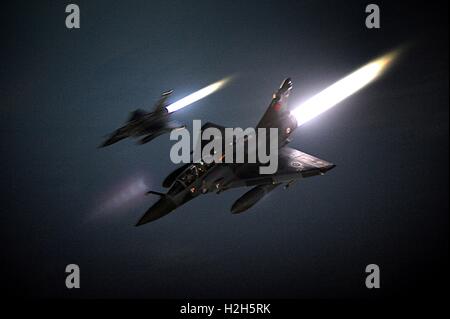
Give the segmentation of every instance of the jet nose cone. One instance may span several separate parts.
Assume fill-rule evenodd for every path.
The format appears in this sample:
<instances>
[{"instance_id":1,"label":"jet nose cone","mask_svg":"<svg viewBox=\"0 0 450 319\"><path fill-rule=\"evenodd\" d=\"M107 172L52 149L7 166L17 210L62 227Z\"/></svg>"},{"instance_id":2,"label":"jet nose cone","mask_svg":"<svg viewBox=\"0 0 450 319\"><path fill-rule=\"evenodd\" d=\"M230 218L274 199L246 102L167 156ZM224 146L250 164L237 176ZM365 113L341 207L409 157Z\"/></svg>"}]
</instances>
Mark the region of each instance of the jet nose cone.
<instances>
[{"instance_id":1,"label":"jet nose cone","mask_svg":"<svg viewBox=\"0 0 450 319\"><path fill-rule=\"evenodd\" d=\"M176 205L171 200L166 197L164 197L159 200L151 207L146 212L137 223L135 226L139 226L153 221L162 217L166 215L172 211L176 208Z\"/></svg>"},{"instance_id":2,"label":"jet nose cone","mask_svg":"<svg viewBox=\"0 0 450 319\"><path fill-rule=\"evenodd\" d=\"M108 146L112 144L109 139L103 142L103 143L98 146L98 148L103 148Z\"/></svg>"},{"instance_id":3,"label":"jet nose cone","mask_svg":"<svg viewBox=\"0 0 450 319\"><path fill-rule=\"evenodd\" d=\"M109 146L113 144L114 144L122 139L123 138L119 138L116 136L112 136L110 137L104 141L100 146L99 144L99 148L101 148Z\"/></svg>"}]
</instances>

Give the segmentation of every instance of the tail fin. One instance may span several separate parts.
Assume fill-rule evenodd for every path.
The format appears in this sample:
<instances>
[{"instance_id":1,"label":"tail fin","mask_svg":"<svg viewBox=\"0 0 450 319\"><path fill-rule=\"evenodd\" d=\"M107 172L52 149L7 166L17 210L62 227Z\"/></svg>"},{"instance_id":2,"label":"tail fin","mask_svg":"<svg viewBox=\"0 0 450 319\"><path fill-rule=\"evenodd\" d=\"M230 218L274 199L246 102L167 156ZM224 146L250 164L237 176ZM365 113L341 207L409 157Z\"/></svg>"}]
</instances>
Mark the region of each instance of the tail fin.
<instances>
[{"instance_id":1,"label":"tail fin","mask_svg":"<svg viewBox=\"0 0 450 319\"><path fill-rule=\"evenodd\" d=\"M291 114L288 108L287 104L291 89L292 89L292 82L290 78L286 78L282 83L280 87L274 94L271 102L268 108L258 124L256 128L278 128L279 139L280 143L284 143L288 138L290 134L294 131L297 126L297 122L295 118Z\"/></svg>"},{"instance_id":2,"label":"tail fin","mask_svg":"<svg viewBox=\"0 0 450 319\"><path fill-rule=\"evenodd\" d=\"M156 112L167 111L166 108L166 102L169 97L173 92L173 90L169 90L164 92L163 92L160 99L159 99L155 105L154 110Z\"/></svg>"},{"instance_id":3,"label":"tail fin","mask_svg":"<svg viewBox=\"0 0 450 319\"><path fill-rule=\"evenodd\" d=\"M264 115L260 121L257 127L277 127L272 125L277 124L280 117L282 117L286 114L290 114L287 105L288 100L290 92L292 88L292 82L290 78L286 78L288 79L284 80L280 87L273 95L272 101L269 106Z\"/></svg>"}]
</instances>

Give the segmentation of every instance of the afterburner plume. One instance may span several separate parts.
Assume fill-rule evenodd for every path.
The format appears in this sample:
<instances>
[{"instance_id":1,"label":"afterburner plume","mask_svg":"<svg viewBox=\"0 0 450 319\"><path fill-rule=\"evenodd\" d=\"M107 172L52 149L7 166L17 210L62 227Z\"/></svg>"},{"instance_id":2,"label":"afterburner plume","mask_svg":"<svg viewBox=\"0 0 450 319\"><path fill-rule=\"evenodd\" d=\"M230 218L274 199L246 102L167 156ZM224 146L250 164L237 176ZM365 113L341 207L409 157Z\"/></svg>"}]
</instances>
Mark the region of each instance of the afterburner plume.
<instances>
[{"instance_id":1,"label":"afterburner plume","mask_svg":"<svg viewBox=\"0 0 450 319\"><path fill-rule=\"evenodd\" d=\"M185 107L215 92L225 86L229 82L231 78L227 77L195 92L171 104L166 107L169 113L176 111Z\"/></svg>"},{"instance_id":2,"label":"afterburner plume","mask_svg":"<svg viewBox=\"0 0 450 319\"><path fill-rule=\"evenodd\" d=\"M393 52L385 55L369 63L350 74L332 85L311 98L292 110L291 113L296 117L298 126L299 126L305 123L326 111L367 85L373 81L382 74L395 58L397 53Z\"/></svg>"}]
</instances>

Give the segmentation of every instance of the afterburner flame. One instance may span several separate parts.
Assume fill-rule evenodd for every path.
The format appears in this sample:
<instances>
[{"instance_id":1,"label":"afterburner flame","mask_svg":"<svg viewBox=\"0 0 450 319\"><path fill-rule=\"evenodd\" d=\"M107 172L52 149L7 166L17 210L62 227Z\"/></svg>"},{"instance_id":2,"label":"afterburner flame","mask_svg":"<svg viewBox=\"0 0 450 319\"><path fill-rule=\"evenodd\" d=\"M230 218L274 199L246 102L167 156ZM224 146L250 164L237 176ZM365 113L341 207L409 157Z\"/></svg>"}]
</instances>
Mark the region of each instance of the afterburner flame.
<instances>
[{"instance_id":1,"label":"afterburner flame","mask_svg":"<svg viewBox=\"0 0 450 319\"><path fill-rule=\"evenodd\" d=\"M312 119L326 111L353 94L373 81L382 74L395 58L396 52L390 53L369 63L350 74L314 96L291 111L297 120L298 127Z\"/></svg>"},{"instance_id":2,"label":"afterburner flame","mask_svg":"<svg viewBox=\"0 0 450 319\"><path fill-rule=\"evenodd\" d=\"M169 113L176 111L185 107L215 92L223 87L229 82L231 78L227 77L195 92L171 104L166 107Z\"/></svg>"}]
</instances>

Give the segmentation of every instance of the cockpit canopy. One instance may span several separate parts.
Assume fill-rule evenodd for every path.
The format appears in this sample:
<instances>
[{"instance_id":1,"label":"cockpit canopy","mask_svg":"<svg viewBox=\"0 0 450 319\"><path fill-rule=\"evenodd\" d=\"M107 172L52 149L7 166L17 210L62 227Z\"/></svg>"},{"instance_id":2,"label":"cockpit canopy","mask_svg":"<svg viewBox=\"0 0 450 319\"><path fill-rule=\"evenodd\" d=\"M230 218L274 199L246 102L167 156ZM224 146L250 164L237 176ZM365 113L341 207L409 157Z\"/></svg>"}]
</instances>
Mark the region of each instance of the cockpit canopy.
<instances>
[{"instance_id":1,"label":"cockpit canopy","mask_svg":"<svg viewBox=\"0 0 450 319\"><path fill-rule=\"evenodd\" d=\"M208 170L214 163L209 164L202 162L194 163L187 168L179 175L171 188L168 193L172 195L176 194L187 188L191 188L190 186L195 182L208 171Z\"/></svg>"}]
</instances>

